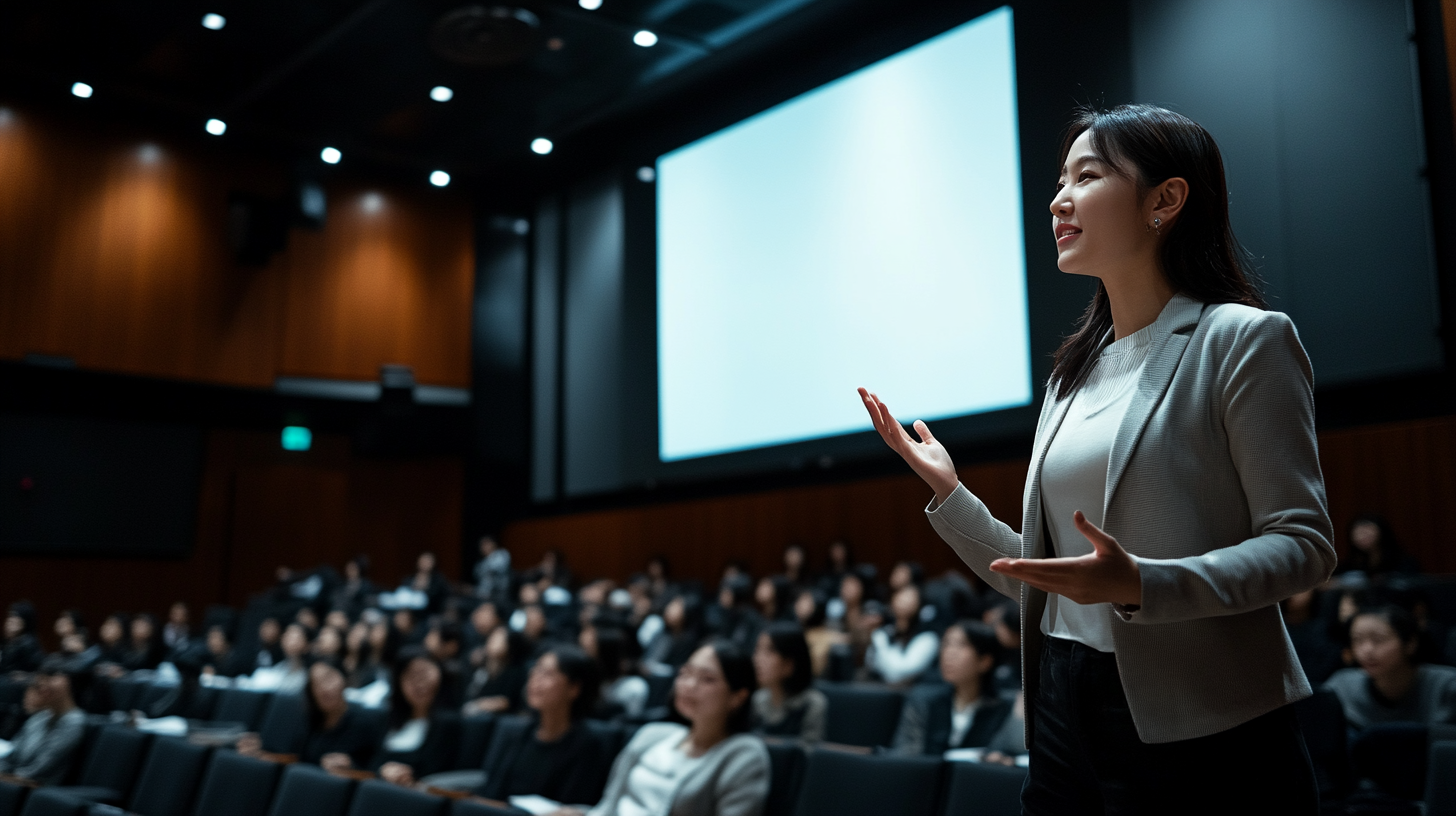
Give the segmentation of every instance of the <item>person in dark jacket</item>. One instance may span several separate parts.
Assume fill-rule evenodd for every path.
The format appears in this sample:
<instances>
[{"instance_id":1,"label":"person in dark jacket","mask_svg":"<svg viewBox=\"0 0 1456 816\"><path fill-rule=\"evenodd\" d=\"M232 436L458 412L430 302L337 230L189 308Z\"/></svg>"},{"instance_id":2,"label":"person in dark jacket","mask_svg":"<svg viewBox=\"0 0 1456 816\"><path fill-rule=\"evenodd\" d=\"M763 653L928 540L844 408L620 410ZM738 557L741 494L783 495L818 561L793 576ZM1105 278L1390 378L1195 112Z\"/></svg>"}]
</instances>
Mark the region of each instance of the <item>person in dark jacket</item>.
<instances>
[{"instance_id":1,"label":"person in dark jacket","mask_svg":"<svg viewBox=\"0 0 1456 816\"><path fill-rule=\"evenodd\" d=\"M59 784L69 769L79 749L85 729L85 714L75 703L71 678L63 670L64 658L51 657L38 668L27 695L27 702L36 708L14 739L11 752L0 760L0 772L47 785Z\"/></svg>"},{"instance_id":2,"label":"person in dark jacket","mask_svg":"<svg viewBox=\"0 0 1456 816\"><path fill-rule=\"evenodd\" d=\"M476 794L501 801L517 795L537 795L564 804L594 803L601 797L612 760L600 740L584 726L584 720L595 704L599 684L596 664L579 646L562 644L545 651L532 668L526 688L526 701L535 716L500 721L483 766L487 778Z\"/></svg>"},{"instance_id":3,"label":"person in dark jacket","mask_svg":"<svg viewBox=\"0 0 1456 816\"><path fill-rule=\"evenodd\" d=\"M461 731L460 717L441 701L443 673L439 662L424 650L415 648L402 653L394 674L386 733L368 766L384 780L406 786L413 786L418 778L450 769L458 749Z\"/></svg>"},{"instance_id":4,"label":"person in dark jacket","mask_svg":"<svg viewBox=\"0 0 1456 816\"><path fill-rule=\"evenodd\" d=\"M305 727L286 748L301 761L319 765L327 770L341 770L366 767L377 751L382 739L377 723L346 700L343 693L346 686L344 675L338 668L328 663L318 662L310 666L302 694L305 714ZM256 755L262 752L261 742L256 734L248 734L239 740L236 750L243 755Z\"/></svg>"},{"instance_id":5,"label":"person in dark jacket","mask_svg":"<svg viewBox=\"0 0 1456 816\"><path fill-rule=\"evenodd\" d=\"M44 657L43 651L35 634L36 626L36 610L28 601L19 601L10 606L4 622L3 638L0 642L0 674L15 672L33 672L39 667Z\"/></svg>"},{"instance_id":6,"label":"person in dark jacket","mask_svg":"<svg viewBox=\"0 0 1456 816\"><path fill-rule=\"evenodd\" d=\"M986 747L1002 728L1012 713L1012 703L998 696L991 680L999 648L995 630L980 621L963 620L949 627L943 637L939 659L941 673L947 683L915 687L908 695L894 741L894 752L905 754L942 754L949 749Z\"/></svg>"}]
</instances>

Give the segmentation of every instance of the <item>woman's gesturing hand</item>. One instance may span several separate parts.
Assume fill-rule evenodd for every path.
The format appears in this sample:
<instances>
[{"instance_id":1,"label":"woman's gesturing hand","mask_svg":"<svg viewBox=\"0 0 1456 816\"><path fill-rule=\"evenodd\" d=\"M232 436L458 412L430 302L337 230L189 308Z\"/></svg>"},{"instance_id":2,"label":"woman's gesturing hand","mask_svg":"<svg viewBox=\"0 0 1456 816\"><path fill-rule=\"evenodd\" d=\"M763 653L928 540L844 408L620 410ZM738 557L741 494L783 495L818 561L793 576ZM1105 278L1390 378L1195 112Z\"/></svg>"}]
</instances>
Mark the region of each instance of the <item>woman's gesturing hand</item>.
<instances>
[{"instance_id":1,"label":"woman's gesturing hand","mask_svg":"<svg viewBox=\"0 0 1456 816\"><path fill-rule=\"evenodd\" d=\"M1073 519L1078 529L1093 545L1093 552L1084 556L1038 559L1002 558L990 563L991 570L1024 582L1049 593L1054 593L1080 604L1111 603L1133 606L1141 605L1141 586L1140 573L1136 560L1124 550L1114 538L1088 521L1082 511L1075 511Z\"/></svg>"},{"instance_id":2,"label":"woman's gesturing hand","mask_svg":"<svg viewBox=\"0 0 1456 816\"><path fill-rule=\"evenodd\" d=\"M876 429L890 448L900 455L921 478L935 491L938 505L946 500L959 484L959 480L948 452L931 434L926 423L918 419L913 426L920 440L916 442L891 414L883 402L874 394L861 387L858 391Z\"/></svg>"}]
</instances>

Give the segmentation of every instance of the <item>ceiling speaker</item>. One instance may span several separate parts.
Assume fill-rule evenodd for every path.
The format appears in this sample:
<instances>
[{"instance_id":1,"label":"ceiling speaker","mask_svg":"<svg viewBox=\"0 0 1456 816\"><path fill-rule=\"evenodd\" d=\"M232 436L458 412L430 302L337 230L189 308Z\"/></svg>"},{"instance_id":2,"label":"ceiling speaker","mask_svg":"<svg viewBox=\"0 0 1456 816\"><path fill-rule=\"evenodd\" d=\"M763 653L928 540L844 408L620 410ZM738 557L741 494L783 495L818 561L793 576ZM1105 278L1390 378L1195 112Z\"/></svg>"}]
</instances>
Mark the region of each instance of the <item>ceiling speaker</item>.
<instances>
[{"instance_id":1,"label":"ceiling speaker","mask_svg":"<svg viewBox=\"0 0 1456 816\"><path fill-rule=\"evenodd\" d=\"M540 19L528 9L509 6L467 6L447 13L436 22L431 35L431 44L435 52L444 59L461 65L490 66L511 64L523 60L533 52L539 39Z\"/></svg>"}]
</instances>

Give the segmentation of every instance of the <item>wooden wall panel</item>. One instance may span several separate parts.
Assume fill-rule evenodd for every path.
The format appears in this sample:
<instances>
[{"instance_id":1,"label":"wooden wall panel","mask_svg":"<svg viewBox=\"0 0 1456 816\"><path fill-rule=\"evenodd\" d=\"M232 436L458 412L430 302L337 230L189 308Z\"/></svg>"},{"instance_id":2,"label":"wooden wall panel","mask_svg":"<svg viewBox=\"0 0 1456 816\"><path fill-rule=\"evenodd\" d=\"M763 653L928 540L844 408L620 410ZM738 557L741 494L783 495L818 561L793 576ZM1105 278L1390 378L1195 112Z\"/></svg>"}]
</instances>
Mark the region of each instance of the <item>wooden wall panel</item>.
<instances>
[{"instance_id":1,"label":"wooden wall panel","mask_svg":"<svg viewBox=\"0 0 1456 816\"><path fill-rule=\"evenodd\" d=\"M562 548L578 577L608 576L619 580L641 569L652 552L667 553L678 576L713 581L729 558L743 559L756 575L778 570L781 550L791 542L806 545L812 566L823 564L829 542L841 538L854 544L857 558L886 569L898 559L918 559L932 575L947 569L967 570L927 524L921 511L931 495L918 478L910 474L855 482L528 520L509 526L502 537L519 564L532 564L550 547ZM1456 553L1447 516L1448 502L1456 503L1456 416L1433 420L1336 431L1321 435L1321 452L1338 549L1345 551L1345 528L1358 512L1377 512L1387 517L1410 551L1431 572L1456 572ZM1014 460L962 468L961 480L984 501L996 517L1019 529L1020 503L1028 460Z\"/></svg>"},{"instance_id":2,"label":"wooden wall panel","mask_svg":"<svg viewBox=\"0 0 1456 816\"><path fill-rule=\"evenodd\" d=\"M274 433L218 431L210 434L198 508L198 545L189 557L177 560L73 558L0 558L0 605L22 598L34 601L47 628L61 608L78 608L93 624L113 610L163 612L174 599L188 602L197 612L212 603L244 604L251 595L272 585L278 565L307 569L324 562L338 567L353 554L366 553L374 563L373 578L391 587L411 568L420 550L434 550L446 575L459 575L463 467L457 459L376 460L353 457L346 437L318 436L313 450L302 454L281 451Z\"/></svg>"},{"instance_id":3,"label":"wooden wall panel","mask_svg":"<svg viewBox=\"0 0 1456 816\"><path fill-rule=\"evenodd\" d=\"M422 383L468 386L473 246L470 204L441 191L367 188L343 180L329 187L331 215L323 231L293 230L288 249L260 270L235 263L227 246L228 193L234 189L280 196L288 187L283 167L165 144L132 134L85 130L0 105L0 357L17 358L31 352L72 357L83 368L268 388L279 373L346 379L376 379L382 363L411 364Z\"/></svg>"}]
</instances>

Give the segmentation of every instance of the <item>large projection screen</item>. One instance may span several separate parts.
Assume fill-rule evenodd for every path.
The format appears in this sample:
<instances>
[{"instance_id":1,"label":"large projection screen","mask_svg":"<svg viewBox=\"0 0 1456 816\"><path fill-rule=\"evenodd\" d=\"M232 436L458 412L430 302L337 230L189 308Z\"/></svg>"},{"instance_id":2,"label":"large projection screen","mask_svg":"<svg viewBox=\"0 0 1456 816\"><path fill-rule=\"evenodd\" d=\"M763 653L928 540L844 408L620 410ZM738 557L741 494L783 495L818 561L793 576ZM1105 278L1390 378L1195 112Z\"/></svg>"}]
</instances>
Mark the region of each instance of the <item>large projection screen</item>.
<instances>
[{"instance_id":1,"label":"large projection screen","mask_svg":"<svg viewBox=\"0 0 1456 816\"><path fill-rule=\"evenodd\" d=\"M659 459L668 462L869 430L870 425L853 389L861 385L877 390L901 419L954 417L1028 405L1032 400L1012 12L1004 7L660 157L657 162Z\"/></svg>"}]
</instances>

